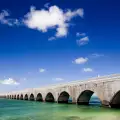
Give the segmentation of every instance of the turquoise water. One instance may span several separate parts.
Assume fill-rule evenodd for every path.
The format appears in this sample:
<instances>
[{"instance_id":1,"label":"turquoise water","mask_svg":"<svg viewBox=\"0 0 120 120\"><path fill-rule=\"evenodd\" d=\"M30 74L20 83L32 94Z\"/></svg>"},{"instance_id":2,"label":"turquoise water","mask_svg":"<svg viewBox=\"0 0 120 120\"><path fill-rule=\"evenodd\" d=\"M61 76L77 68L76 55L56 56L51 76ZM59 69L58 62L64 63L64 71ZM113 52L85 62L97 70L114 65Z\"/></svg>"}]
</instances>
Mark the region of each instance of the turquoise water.
<instances>
[{"instance_id":1,"label":"turquoise water","mask_svg":"<svg viewBox=\"0 0 120 120\"><path fill-rule=\"evenodd\" d=\"M85 106L81 106L73 104L64 104L50 103L26 101L14 100L0 99L0 120L120 120L120 110L111 109L99 107Z\"/></svg>"}]
</instances>

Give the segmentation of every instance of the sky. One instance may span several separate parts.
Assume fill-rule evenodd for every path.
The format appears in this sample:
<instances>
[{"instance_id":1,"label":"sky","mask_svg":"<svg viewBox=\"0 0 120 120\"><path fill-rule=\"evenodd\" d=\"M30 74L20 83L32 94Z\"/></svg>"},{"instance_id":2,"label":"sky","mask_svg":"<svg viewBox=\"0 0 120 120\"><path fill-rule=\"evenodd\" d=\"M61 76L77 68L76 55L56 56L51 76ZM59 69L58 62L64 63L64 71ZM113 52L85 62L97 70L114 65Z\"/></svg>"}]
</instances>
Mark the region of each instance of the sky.
<instances>
[{"instance_id":1,"label":"sky","mask_svg":"<svg viewBox=\"0 0 120 120\"><path fill-rule=\"evenodd\" d=\"M120 69L120 28L120 0L35 0L15 1L1 0L0 5L0 92L8 92L18 90L22 90L27 88L31 88L63 83L72 81L77 80L85 80L89 78L94 77L106 75L119 73Z\"/></svg>"}]
</instances>

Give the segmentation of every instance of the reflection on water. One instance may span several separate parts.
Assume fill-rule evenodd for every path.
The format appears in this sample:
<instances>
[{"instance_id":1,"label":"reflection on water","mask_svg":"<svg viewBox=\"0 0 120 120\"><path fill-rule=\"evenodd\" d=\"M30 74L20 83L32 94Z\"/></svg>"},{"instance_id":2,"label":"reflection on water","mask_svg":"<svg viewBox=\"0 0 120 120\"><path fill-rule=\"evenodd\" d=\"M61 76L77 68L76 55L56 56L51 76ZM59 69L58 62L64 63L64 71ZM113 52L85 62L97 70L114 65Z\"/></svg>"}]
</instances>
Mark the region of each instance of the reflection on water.
<instances>
[{"instance_id":1,"label":"reflection on water","mask_svg":"<svg viewBox=\"0 0 120 120\"><path fill-rule=\"evenodd\" d=\"M24 101L16 100L12 100L0 99L0 120L120 120L120 110L104 108L100 107L87 106L83 106L68 104L47 103L39 102Z\"/></svg>"}]
</instances>

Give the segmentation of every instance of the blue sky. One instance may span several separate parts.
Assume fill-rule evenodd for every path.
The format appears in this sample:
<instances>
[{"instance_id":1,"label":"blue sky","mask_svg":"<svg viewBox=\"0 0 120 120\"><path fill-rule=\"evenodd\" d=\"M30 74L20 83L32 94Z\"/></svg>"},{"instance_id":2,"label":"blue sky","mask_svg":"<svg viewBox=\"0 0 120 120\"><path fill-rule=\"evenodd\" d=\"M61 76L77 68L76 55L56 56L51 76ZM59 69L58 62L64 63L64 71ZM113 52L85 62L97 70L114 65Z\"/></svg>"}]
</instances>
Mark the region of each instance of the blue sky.
<instances>
[{"instance_id":1,"label":"blue sky","mask_svg":"<svg viewBox=\"0 0 120 120\"><path fill-rule=\"evenodd\" d=\"M46 85L63 83L75 80L81 80L86 79L90 77L102 76L103 75L119 73L120 69L120 34L120 6L119 8L120 0L69 0L71 1L65 0L64 1L58 0L25 0L24 2L20 1L11 1L1 0L0 7L0 92L12 91L17 90L21 90L27 88L38 87Z\"/></svg>"}]
</instances>

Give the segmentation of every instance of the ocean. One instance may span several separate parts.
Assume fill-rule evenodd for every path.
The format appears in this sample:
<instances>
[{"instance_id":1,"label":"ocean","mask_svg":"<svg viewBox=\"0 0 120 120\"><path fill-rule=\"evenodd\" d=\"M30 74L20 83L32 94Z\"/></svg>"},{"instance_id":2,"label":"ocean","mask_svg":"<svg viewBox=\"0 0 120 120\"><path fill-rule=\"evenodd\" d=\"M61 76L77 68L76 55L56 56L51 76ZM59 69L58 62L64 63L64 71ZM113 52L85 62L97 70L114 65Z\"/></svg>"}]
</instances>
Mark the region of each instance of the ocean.
<instances>
[{"instance_id":1,"label":"ocean","mask_svg":"<svg viewBox=\"0 0 120 120\"><path fill-rule=\"evenodd\" d=\"M0 99L0 120L120 120L120 110L118 109L105 108L98 106L84 106L73 104L64 104L50 103L42 102L30 101L6 99Z\"/></svg>"}]
</instances>

